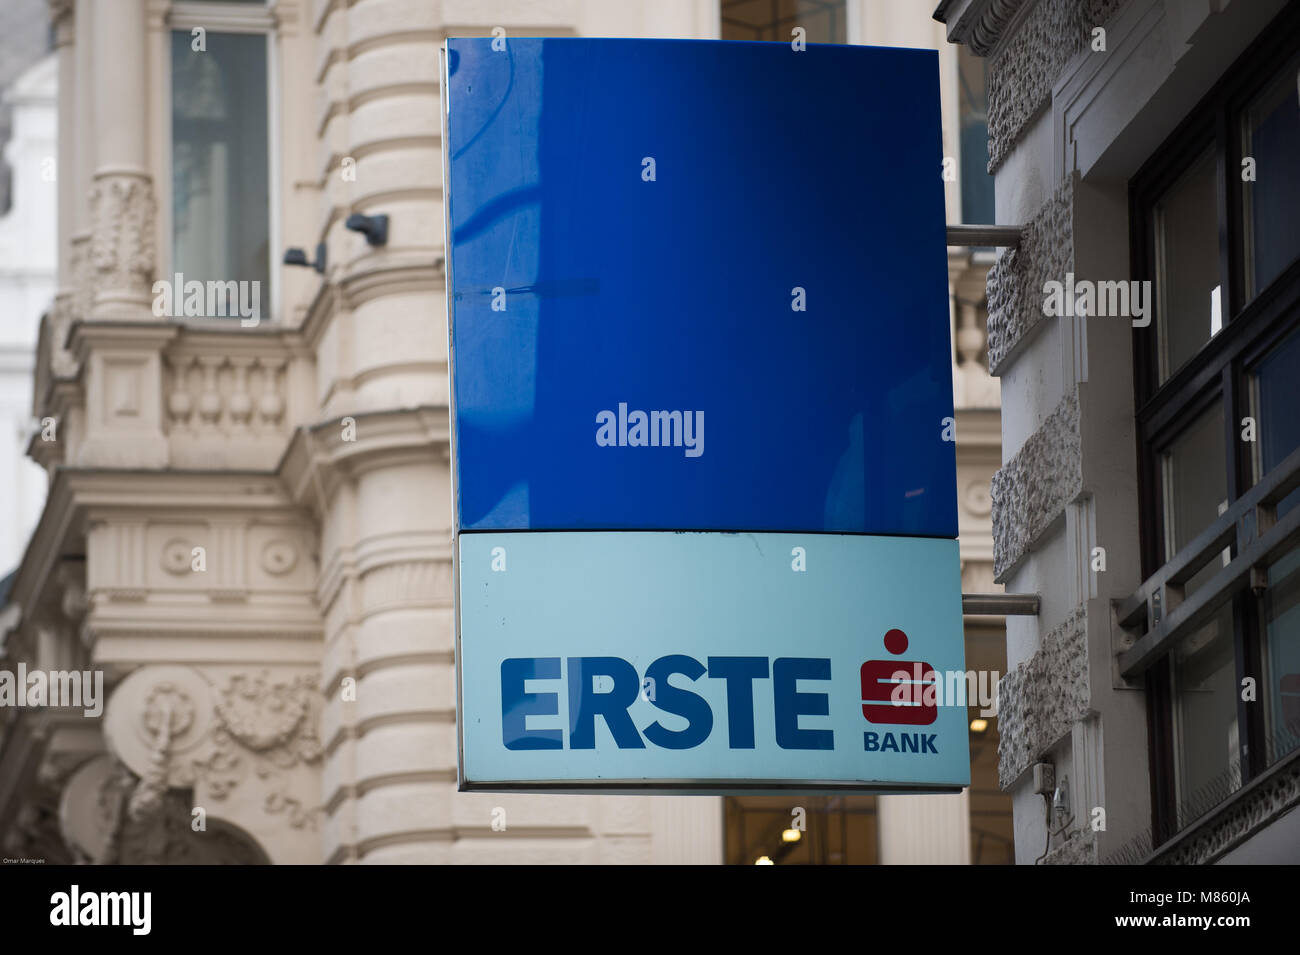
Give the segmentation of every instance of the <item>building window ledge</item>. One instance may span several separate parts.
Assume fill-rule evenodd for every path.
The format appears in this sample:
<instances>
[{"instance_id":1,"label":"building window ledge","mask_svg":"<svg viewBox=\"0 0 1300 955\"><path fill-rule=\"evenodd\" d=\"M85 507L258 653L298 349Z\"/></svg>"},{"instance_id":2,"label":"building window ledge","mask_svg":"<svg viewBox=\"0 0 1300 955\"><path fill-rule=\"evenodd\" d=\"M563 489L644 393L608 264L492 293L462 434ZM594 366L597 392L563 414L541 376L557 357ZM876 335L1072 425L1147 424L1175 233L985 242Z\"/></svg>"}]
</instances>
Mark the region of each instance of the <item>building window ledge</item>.
<instances>
[{"instance_id":1,"label":"building window ledge","mask_svg":"<svg viewBox=\"0 0 1300 955\"><path fill-rule=\"evenodd\" d=\"M1211 864L1236 847L1262 828L1300 804L1300 748L1282 759L1220 804L1207 812L1156 849L1144 860L1144 864Z\"/></svg>"}]
</instances>

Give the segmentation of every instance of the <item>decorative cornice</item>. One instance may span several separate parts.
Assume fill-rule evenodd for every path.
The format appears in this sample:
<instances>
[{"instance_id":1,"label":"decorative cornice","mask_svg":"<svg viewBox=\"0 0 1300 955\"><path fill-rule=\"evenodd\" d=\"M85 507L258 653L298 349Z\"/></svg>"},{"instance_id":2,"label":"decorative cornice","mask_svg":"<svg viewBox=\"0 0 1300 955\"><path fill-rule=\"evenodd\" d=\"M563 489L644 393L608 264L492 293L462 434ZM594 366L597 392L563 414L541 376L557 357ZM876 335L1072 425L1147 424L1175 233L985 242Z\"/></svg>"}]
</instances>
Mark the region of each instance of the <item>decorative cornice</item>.
<instances>
[{"instance_id":1,"label":"decorative cornice","mask_svg":"<svg viewBox=\"0 0 1300 955\"><path fill-rule=\"evenodd\" d=\"M128 348L143 348L158 351L179 334L179 327L170 322L108 320L88 321L79 319L71 323L68 334L68 347L79 364L83 367L91 349Z\"/></svg>"},{"instance_id":2,"label":"decorative cornice","mask_svg":"<svg viewBox=\"0 0 1300 955\"><path fill-rule=\"evenodd\" d=\"M934 19L947 25L949 42L965 44L973 52L982 57L988 56L994 52L1007 29L1025 5L1028 0L944 0L934 12Z\"/></svg>"},{"instance_id":3,"label":"decorative cornice","mask_svg":"<svg viewBox=\"0 0 1300 955\"><path fill-rule=\"evenodd\" d=\"M247 328L229 319L170 319L168 325L178 330L172 349L196 352L209 352L224 356L258 358L264 357L277 348L282 350L282 357L307 356L309 352L298 329L264 321L255 327ZM137 323L146 328L150 323ZM97 327L108 323L96 322Z\"/></svg>"},{"instance_id":4,"label":"decorative cornice","mask_svg":"<svg viewBox=\"0 0 1300 955\"><path fill-rule=\"evenodd\" d=\"M270 12L276 23L276 29L284 35L293 36L298 35L301 18L298 3L287 0L276 0L272 6ZM304 5L308 0L303 0Z\"/></svg>"},{"instance_id":5,"label":"decorative cornice","mask_svg":"<svg viewBox=\"0 0 1300 955\"><path fill-rule=\"evenodd\" d=\"M281 514L295 508L275 474L267 472L148 470L64 467L55 470L44 509L18 568L9 599L25 608L35 607L49 583L50 575L63 555L74 556L83 553L86 523L96 515L117 510L148 514L153 518L192 519L195 511L244 513L271 510Z\"/></svg>"},{"instance_id":6,"label":"decorative cornice","mask_svg":"<svg viewBox=\"0 0 1300 955\"><path fill-rule=\"evenodd\" d=\"M383 466L398 460L448 459L450 435L449 413L446 407L420 406L416 408L357 413L296 430L277 468L294 500L321 513L337 484L371 467Z\"/></svg>"},{"instance_id":7,"label":"decorative cornice","mask_svg":"<svg viewBox=\"0 0 1300 955\"><path fill-rule=\"evenodd\" d=\"M360 578L362 583L360 612L364 616L384 610L399 609L421 606L450 606L453 594L450 555L449 551L446 560L426 560L391 563L367 572Z\"/></svg>"},{"instance_id":8,"label":"decorative cornice","mask_svg":"<svg viewBox=\"0 0 1300 955\"><path fill-rule=\"evenodd\" d=\"M1000 449L1002 440L1000 411L995 408L959 408L954 411L956 426L956 453L959 466L967 456L962 452L980 449Z\"/></svg>"},{"instance_id":9,"label":"decorative cornice","mask_svg":"<svg viewBox=\"0 0 1300 955\"><path fill-rule=\"evenodd\" d=\"M424 252L415 252L402 255L385 251L382 255L367 255L349 264L336 283L348 309L353 309L367 301L377 297L416 291L441 290L445 288L444 258L441 254L431 255Z\"/></svg>"},{"instance_id":10,"label":"decorative cornice","mask_svg":"<svg viewBox=\"0 0 1300 955\"><path fill-rule=\"evenodd\" d=\"M1045 104L1050 101L1053 86L1068 61L1088 46L1093 28L1103 25L1120 6L1123 0L1038 0L1024 18L1018 30L1001 44L1001 50L992 61L988 89L989 174L997 171Z\"/></svg>"}]
</instances>

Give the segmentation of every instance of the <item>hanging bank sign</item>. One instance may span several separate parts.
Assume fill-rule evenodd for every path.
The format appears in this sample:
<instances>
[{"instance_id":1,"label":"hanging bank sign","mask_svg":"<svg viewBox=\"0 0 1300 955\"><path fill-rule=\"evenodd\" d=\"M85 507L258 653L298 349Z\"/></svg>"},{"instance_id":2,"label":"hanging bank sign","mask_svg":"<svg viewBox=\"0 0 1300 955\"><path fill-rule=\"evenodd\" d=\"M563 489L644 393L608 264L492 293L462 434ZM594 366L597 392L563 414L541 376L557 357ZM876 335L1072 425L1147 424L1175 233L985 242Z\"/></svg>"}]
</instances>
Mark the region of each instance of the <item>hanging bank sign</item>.
<instances>
[{"instance_id":1,"label":"hanging bank sign","mask_svg":"<svg viewBox=\"0 0 1300 955\"><path fill-rule=\"evenodd\" d=\"M746 790L956 791L970 782L957 536L937 54L926 51L767 43L493 38L447 41L443 60L460 786L467 790L736 792Z\"/></svg>"}]
</instances>

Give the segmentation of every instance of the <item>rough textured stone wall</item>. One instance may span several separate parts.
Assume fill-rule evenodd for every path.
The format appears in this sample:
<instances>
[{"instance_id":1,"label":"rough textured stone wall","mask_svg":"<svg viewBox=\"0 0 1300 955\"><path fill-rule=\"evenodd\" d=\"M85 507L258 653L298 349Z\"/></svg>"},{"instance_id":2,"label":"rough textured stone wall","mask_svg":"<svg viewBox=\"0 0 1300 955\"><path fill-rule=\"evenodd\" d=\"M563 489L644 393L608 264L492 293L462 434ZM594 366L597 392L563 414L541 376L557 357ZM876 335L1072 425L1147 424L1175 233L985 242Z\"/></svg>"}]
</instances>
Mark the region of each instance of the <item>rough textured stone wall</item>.
<instances>
[{"instance_id":1,"label":"rough textured stone wall","mask_svg":"<svg viewBox=\"0 0 1300 955\"><path fill-rule=\"evenodd\" d=\"M1063 622L1044 637L1038 651L1006 675L999 683L999 784L1005 791L1036 760L1071 731L1073 724L1087 715L1090 707L1090 689L1088 679L1088 656L1084 607L1077 607Z\"/></svg>"},{"instance_id":2,"label":"rough textured stone wall","mask_svg":"<svg viewBox=\"0 0 1300 955\"><path fill-rule=\"evenodd\" d=\"M991 486L995 574L1001 583L1083 488L1078 393L1072 390L1011 460L994 475Z\"/></svg>"},{"instance_id":3,"label":"rough textured stone wall","mask_svg":"<svg viewBox=\"0 0 1300 955\"><path fill-rule=\"evenodd\" d=\"M990 173L996 172L1042 107L1050 100L1052 87L1066 62L1089 45L1093 28L1102 25L1122 4L1123 0L1040 0L991 64L988 113Z\"/></svg>"},{"instance_id":4,"label":"rough textured stone wall","mask_svg":"<svg viewBox=\"0 0 1300 955\"><path fill-rule=\"evenodd\" d=\"M1004 250L989 273L987 284L988 316L988 354L990 373L998 376L1046 320L1043 308L1043 284L1049 280L1064 282L1066 273L1074 269L1073 240L1073 180L1069 178L1024 227L1019 247Z\"/></svg>"},{"instance_id":5,"label":"rough textured stone wall","mask_svg":"<svg viewBox=\"0 0 1300 955\"><path fill-rule=\"evenodd\" d=\"M1081 831L1075 830L1066 841L1051 850L1042 863L1048 865L1094 865L1098 862L1096 852L1096 836L1090 831ZM1076 820L1075 826L1080 825Z\"/></svg>"}]
</instances>

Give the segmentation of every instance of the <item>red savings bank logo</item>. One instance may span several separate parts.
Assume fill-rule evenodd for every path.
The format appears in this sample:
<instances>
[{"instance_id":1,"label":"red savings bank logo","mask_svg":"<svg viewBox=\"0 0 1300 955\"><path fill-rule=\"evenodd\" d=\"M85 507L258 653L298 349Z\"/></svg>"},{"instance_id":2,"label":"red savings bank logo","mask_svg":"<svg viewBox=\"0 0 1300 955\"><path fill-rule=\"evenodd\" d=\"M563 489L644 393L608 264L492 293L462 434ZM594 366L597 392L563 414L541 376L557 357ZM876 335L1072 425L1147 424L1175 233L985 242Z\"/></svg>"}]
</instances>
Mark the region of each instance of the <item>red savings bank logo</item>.
<instances>
[{"instance_id":1,"label":"red savings bank logo","mask_svg":"<svg viewBox=\"0 0 1300 955\"><path fill-rule=\"evenodd\" d=\"M936 672L929 663L888 658L887 660L866 660L860 671L864 717L871 723L893 725L929 725L937 719ZM909 643L907 635L901 629L890 629L883 639L885 649L896 657L906 653Z\"/></svg>"}]
</instances>

